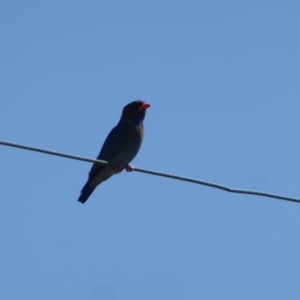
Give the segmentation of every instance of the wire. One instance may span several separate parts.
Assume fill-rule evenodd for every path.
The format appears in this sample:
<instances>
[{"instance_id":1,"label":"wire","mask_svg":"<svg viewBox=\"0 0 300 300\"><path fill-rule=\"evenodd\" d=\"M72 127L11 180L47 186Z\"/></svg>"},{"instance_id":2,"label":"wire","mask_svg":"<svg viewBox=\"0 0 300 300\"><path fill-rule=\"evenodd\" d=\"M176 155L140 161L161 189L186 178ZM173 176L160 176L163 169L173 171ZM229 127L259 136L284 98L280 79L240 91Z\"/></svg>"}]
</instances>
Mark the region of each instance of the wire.
<instances>
[{"instance_id":1,"label":"wire","mask_svg":"<svg viewBox=\"0 0 300 300\"><path fill-rule=\"evenodd\" d=\"M129 171L130 170L147 174L158 176L189 182L206 186L226 191L232 193L260 196L272 198L282 200L293 202L300 203L300 199L298 198L289 197L285 196L257 191L230 188L225 186L196 179L176 175L145 169L136 167L132 168L128 168L128 165L125 170ZM83 157L59 152L25 145L8 142L0 140L0 145L2 145L21 149L38 152L46 154L72 159L82 161L103 164L108 164L108 162L100 160Z\"/></svg>"}]
</instances>

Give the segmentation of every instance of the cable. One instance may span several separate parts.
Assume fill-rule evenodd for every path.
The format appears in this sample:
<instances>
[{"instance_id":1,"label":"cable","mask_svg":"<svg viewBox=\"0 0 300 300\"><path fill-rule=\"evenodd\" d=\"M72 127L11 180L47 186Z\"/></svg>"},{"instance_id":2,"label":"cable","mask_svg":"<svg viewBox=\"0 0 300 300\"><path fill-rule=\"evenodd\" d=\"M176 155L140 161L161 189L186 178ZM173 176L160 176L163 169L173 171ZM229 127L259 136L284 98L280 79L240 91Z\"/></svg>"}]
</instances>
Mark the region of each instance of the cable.
<instances>
[{"instance_id":1,"label":"cable","mask_svg":"<svg viewBox=\"0 0 300 300\"><path fill-rule=\"evenodd\" d=\"M127 171L129 169L137 172L174 179L193 183L211 187L233 193L252 195L272 198L282 200L293 202L300 203L300 199L291 197L283 196L275 194L268 193L256 191L230 188L225 186L200 180L181 176L151 170L140 168L135 167L131 169L126 167ZM44 149L30 146L3 141L0 140L0 145L18 148L26 150L38 152L51 155L72 159L82 161L103 164L108 164L108 162L100 160L83 157L49 150Z\"/></svg>"},{"instance_id":2,"label":"cable","mask_svg":"<svg viewBox=\"0 0 300 300\"><path fill-rule=\"evenodd\" d=\"M61 153L62 152L53 151L35 147L19 144L3 141L0 140L0 145L3 145L18 148L26 150L38 152L51 155L67 158L81 161L104 164L109 164L105 161L94 159L87 158L69 154Z\"/></svg>"}]
</instances>

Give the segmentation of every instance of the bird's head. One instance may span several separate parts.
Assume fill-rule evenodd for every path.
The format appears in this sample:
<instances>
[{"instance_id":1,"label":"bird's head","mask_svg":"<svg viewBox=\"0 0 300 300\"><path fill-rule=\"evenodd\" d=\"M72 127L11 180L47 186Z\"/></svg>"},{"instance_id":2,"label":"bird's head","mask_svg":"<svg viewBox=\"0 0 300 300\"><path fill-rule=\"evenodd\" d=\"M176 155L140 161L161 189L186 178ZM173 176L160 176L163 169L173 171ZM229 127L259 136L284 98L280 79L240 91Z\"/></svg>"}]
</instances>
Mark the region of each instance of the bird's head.
<instances>
[{"instance_id":1,"label":"bird's head","mask_svg":"<svg viewBox=\"0 0 300 300\"><path fill-rule=\"evenodd\" d=\"M150 106L151 105L141 100L137 100L128 104L124 107L121 119L123 121L132 123L137 124L141 123L144 119L145 117L146 111Z\"/></svg>"}]
</instances>

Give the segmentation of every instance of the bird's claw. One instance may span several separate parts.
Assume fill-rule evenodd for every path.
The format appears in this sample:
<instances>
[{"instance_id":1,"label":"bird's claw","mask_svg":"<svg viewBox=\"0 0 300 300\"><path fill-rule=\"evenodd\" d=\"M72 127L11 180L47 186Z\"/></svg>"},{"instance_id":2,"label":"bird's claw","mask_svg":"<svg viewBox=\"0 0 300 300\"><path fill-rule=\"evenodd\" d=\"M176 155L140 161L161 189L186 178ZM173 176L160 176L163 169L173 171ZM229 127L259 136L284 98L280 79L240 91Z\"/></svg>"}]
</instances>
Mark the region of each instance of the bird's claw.
<instances>
[{"instance_id":1,"label":"bird's claw","mask_svg":"<svg viewBox=\"0 0 300 300\"><path fill-rule=\"evenodd\" d=\"M130 172L134 171L134 167L132 165L128 164L126 165L122 163L120 163L116 166L118 167L118 171L123 171L124 169L128 172Z\"/></svg>"},{"instance_id":2,"label":"bird's claw","mask_svg":"<svg viewBox=\"0 0 300 300\"><path fill-rule=\"evenodd\" d=\"M134 170L134 166L133 166L129 164L126 166L126 171L129 172L135 171Z\"/></svg>"}]
</instances>

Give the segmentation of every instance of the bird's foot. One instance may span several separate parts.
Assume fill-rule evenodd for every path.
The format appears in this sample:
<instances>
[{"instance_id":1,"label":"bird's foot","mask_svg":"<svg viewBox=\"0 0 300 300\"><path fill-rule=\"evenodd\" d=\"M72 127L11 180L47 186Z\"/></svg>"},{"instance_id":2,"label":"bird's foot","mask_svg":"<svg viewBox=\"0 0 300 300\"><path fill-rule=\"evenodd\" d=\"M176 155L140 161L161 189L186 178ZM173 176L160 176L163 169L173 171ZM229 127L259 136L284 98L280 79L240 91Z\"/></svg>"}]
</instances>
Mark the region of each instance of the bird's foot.
<instances>
[{"instance_id":1,"label":"bird's foot","mask_svg":"<svg viewBox=\"0 0 300 300\"><path fill-rule=\"evenodd\" d=\"M126 166L126 171L129 172L135 171L134 170L134 166L129 164Z\"/></svg>"},{"instance_id":2,"label":"bird's foot","mask_svg":"<svg viewBox=\"0 0 300 300\"><path fill-rule=\"evenodd\" d=\"M118 172L120 172L124 170L125 168L127 172L131 172L134 171L134 167L131 165L130 164L126 165L122 163L118 163L120 164L117 164Z\"/></svg>"}]
</instances>

